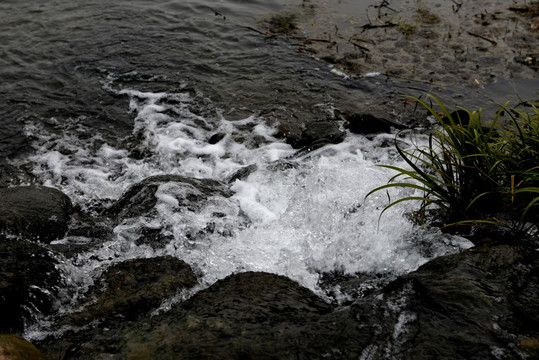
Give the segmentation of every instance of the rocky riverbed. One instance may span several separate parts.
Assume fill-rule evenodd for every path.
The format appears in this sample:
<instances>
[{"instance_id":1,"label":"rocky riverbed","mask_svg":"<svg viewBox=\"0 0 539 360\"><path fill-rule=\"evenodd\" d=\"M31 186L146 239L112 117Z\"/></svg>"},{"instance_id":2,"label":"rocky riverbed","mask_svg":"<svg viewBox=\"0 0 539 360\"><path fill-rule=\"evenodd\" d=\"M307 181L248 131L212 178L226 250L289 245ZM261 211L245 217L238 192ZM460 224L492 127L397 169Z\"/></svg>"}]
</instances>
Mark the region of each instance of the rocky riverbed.
<instances>
[{"instance_id":1,"label":"rocky riverbed","mask_svg":"<svg viewBox=\"0 0 539 360\"><path fill-rule=\"evenodd\" d=\"M54 320L54 325L34 343L40 350L13 335L0 335L1 355L11 359L37 358L58 359L241 359L389 359L530 359L539 356L538 327L539 264L536 244L498 236L464 252L436 258L407 275L382 277L367 273L351 275L325 273L321 286L341 291L341 300L332 302L322 298L286 277L262 272L244 272L233 274L200 291L198 276L187 263L170 256L124 260L106 268L89 289L72 300L72 311L63 314L57 302L66 286L65 266L81 252L102 245L108 237L106 229L123 216L137 216L138 211L154 211L148 205L155 201L155 183L172 183L189 188L196 187L199 194L226 193L226 184L172 176L148 179L132 187L114 204L98 217L83 217L73 211L70 201L57 190L37 186L0 189L3 198L1 223L4 234L0 240L0 296L3 315L0 333L21 334L46 317ZM45 245L49 241L62 236L69 223L73 232L93 241L78 244L71 242ZM185 207L198 207L205 199L188 195L176 199ZM158 232L148 232L143 239L151 246L159 247L162 240ZM25 218L19 215L20 204L25 204ZM42 201L47 201L50 208L43 208ZM48 223L55 216L55 227Z\"/></svg>"},{"instance_id":2,"label":"rocky riverbed","mask_svg":"<svg viewBox=\"0 0 539 360\"><path fill-rule=\"evenodd\" d=\"M127 187L121 196L85 208L58 189L42 185L0 187L0 359L326 359L539 359L539 296L537 239L523 241L498 233L474 239L476 246L433 259L410 273L320 271L319 287L325 292L324 298L285 276L259 271L238 271L206 287L199 266L159 252L174 244L172 226L147 222L135 228L136 218L149 218L169 206L170 214L181 221L201 212L209 214L204 222L187 228L182 235L187 251L216 233L223 239L231 236L231 229L249 227L251 219L231 200L233 183L255 173L260 165L248 164L221 181L174 174L152 175ZM538 3L518 1L378 1L365 6L343 1L307 0L291 4L278 13L267 13L249 31L268 39L281 39L300 50L298 56L312 56L347 80L350 93L336 99L334 117L301 119L282 116L277 135L294 148L294 157L265 165L281 172L298 166L294 159L343 142L350 132L372 137L399 129L429 126L424 113L404 104L401 94L435 92L453 104L490 106L521 95L525 101L537 102ZM122 223L125 231L137 232L136 241L117 246L152 248L154 256L116 260L118 250L87 256L94 250L108 247ZM96 260L109 264L92 269L93 282L73 291L77 265ZM138 160L145 159L147 149L139 144L129 155ZM426 258L434 254L433 243L416 244ZM207 139L207 146L218 144L227 134L218 131ZM360 205L347 209L347 215L358 213ZM254 149L266 140L262 138L250 146ZM148 100L139 91L140 102ZM227 16L216 11L215 17Z\"/></svg>"}]
</instances>

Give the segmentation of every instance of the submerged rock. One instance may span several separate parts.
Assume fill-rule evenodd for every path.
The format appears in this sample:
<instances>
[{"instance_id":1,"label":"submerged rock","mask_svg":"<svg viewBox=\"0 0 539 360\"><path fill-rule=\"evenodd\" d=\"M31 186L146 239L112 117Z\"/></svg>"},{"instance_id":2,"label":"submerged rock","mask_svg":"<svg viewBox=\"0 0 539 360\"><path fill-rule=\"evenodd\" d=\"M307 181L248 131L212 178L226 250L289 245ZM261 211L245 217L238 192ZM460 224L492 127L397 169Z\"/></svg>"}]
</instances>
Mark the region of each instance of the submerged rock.
<instances>
[{"instance_id":1,"label":"submerged rock","mask_svg":"<svg viewBox=\"0 0 539 360\"><path fill-rule=\"evenodd\" d=\"M250 220L241 210L238 201L231 199L233 192L229 189L229 185L219 181L208 179L200 179L177 175L159 175L150 177L132 186L109 208L102 213L103 217L108 218L113 226L120 226L114 231L121 231L123 236L128 237L138 245L144 244L149 245L155 249L162 248L168 244L175 243L171 246L184 246L189 248L196 246L197 242L206 242L211 235L222 236L230 236L235 230L248 224Z\"/></svg>"},{"instance_id":2,"label":"submerged rock","mask_svg":"<svg viewBox=\"0 0 539 360\"><path fill-rule=\"evenodd\" d=\"M38 316L52 314L55 310L55 304L59 295L59 288L62 284L61 272L57 267L58 262L54 259L48 250L36 244L24 241L10 241L0 236L0 333L22 333L27 325L33 324Z\"/></svg>"},{"instance_id":3,"label":"submerged rock","mask_svg":"<svg viewBox=\"0 0 539 360\"><path fill-rule=\"evenodd\" d=\"M402 129L406 128L402 125L388 120L383 118L377 117L367 113L355 113L346 117L345 127L353 133L368 135L382 133L390 133L392 128Z\"/></svg>"},{"instance_id":4,"label":"submerged rock","mask_svg":"<svg viewBox=\"0 0 539 360\"><path fill-rule=\"evenodd\" d=\"M50 242L63 236L67 231L72 211L72 203L68 196L56 189L48 187L32 185L8 188L0 188L0 232L24 237L33 240L38 240L44 242Z\"/></svg>"},{"instance_id":5,"label":"submerged rock","mask_svg":"<svg viewBox=\"0 0 539 360\"><path fill-rule=\"evenodd\" d=\"M233 183L237 180L243 180L249 176L249 175L258 170L258 166L256 164L252 164L243 167L239 169L230 176L228 180L228 183L232 184Z\"/></svg>"},{"instance_id":6,"label":"submerged rock","mask_svg":"<svg viewBox=\"0 0 539 360\"><path fill-rule=\"evenodd\" d=\"M314 150L328 144L334 144L342 142L346 136L346 133L340 129L337 123L333 120L327 120L323 121L319 121L309 122L305 124L305 128L300 135L287 134L286 142L296 149L307 148L310 150Z\"/></svg>"}]
</instances>

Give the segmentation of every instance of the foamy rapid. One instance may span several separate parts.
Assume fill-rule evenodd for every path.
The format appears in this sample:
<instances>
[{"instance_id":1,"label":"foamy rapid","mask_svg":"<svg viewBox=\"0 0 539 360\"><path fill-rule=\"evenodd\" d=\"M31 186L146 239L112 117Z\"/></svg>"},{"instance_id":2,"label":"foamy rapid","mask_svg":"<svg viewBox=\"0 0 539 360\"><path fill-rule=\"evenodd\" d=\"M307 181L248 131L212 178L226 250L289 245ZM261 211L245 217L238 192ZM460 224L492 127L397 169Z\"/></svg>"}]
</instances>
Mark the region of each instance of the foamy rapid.
<instances>
[{"instance_id":1,"label":"foamy rapid","mask_svg":"<svg viewBox=\"0 0 539 360\"><path fill-rule=\"evenodd\" d=\"M225 182L239 169L254 164L257 168L246 177L230 183L231 197L211 196L195 210L182 208L176 199L183 192L196 190L173 183L161 184L156 194L155 211L148 215L126 219L114 229L112 238L95 251L81 254L66 266L75 284L86 286L108 264L125 259L169 254L184 260L197 270L206 286L234 272L253 270L283 274L320 293L318 282L320 273L335 270L348 273L367 272L402 274L414 270L429 259L471 246L464 239L413 226L405 215L416 204L405 204L388 209L379 223L380 212L387 204L387 195L383 191L364 199L368 191L387 182L394 173L375 165L381 163L402 166L391 147L381 147L382 142L394 137L384 134L371 139L349 133L343 143L324 147L308 154L299 155L288 145L274 137L276 129L254 115L240 121L231 121L219 116L210 119L196 114L199 98L187 93L154 93L128 89L115 90L109 82L105 87L130 99L130 111L134 118L134 136L138 141L138 150L146 155L138 160L128 156L128 150L108 145L97 135L89 139L78 135L88 131L77 118L56 126L57 132L48 132L40 125L27 123L26 132L34 138L35 153L28 159L34 166L33 172L44 184L64 191L81 207L90 211L96 204L109 204L118 199L128 186L156 174L175 174L202 179L208 178ZM163 246L137 245L141 227L159 230L169 241ZM80 238L67 238L59 241L86 241ZM221 135L210 143L209 139L216 134ZM393 189L391 196L403 196Z\"/></svg>"}]
</instances>

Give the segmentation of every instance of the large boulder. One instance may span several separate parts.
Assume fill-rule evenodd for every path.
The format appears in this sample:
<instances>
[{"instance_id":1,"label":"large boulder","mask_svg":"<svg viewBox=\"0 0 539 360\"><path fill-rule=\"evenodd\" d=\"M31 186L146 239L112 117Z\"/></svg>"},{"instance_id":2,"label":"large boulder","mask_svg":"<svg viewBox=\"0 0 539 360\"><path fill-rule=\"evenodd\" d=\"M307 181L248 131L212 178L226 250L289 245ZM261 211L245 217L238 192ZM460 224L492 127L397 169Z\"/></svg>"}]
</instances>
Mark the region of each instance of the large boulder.
<instances>
[{"instance_id":1,"label":"large boulder","mask_svg":"<svg viewBox=\"0 0 539 360\"><path fill-rule=\"evenodd\" d=\"M330 305L311 292L285 277L272 274L249 272L232 275L201 291L185 302L176 304L167 312L151 317L112 319L77 332L66 332L61 339L50 338L39 344L46 355L59 359L131 358L144 359L354 359L517 359L530 359L539 357L539 309L538 260L536 247L520 244L487 244L460 253L437 258L425 264L416 271L381 284L379 288L370 289L348 306Z\"/></svg>"},{"instance_id":2,"label":"large boulder","mask_svg":"<svg viewBox=\"0 0 539 360\"><path fill-rule=\"evenodd\" d=\"M30 186L10 187L0 188L0 232L24 237L33 240L37 240L48 243L55 239L60 238L66 233L71 216L72 210L72 203L68 196L59 190L53 188L42 186L34 185Z\"/></svg>"},{"instance_id":3,"label":"large boulder","mask_svg":"<svg viewBox=\"0 0 539 360\"><path fill-rule=\"evenodd\" d=\"M369 348L369 359L395 358L400 359L515 359L536 358L539 354L539 302L539 260L535 249L518 245L484 245L461 253L437 258L422 266L416 271L398 279L373 296L358 300L353 307L359 322L373 327L377 325L378 331Z\"/></svg>"},{"instance_id":4,"label":"large boulder","mask_svg":"<svg viewBox=\"0 0 539 360\"><path fill-rule=\"evenodd\" d=\"M37 244L24 241L10 241L0 236L0 333L22 333L27 325L33 324L39 316L51 314L56 310L55 305L60 294L59 290L63 283L61 271L57 267L58 263L49 251Z\"/></svg>"},{"instance_id":5,"label":"large boulder","mask_svg":"<svg viewBox=\"0 0 539 360\"><path fill-rule=\"evenodd\" d=\"M370 330L359 328L350 312L345 309L335 312L334 307L326 303L308 289L285 277L266 273L247 272L229 276L174 307L169 312L136 322L121 321L114 324L109 323L97 328L69 334L62 340L49 340L41 344L46 352L56 357L59 344L67 344L62 359L92 359L99 358L120 359L124 358L157 359L299 359L341 358L344 353L348 354L345 358L360 356L362 348L368 344L371 337Z\"/></svg>"}]
</instances>

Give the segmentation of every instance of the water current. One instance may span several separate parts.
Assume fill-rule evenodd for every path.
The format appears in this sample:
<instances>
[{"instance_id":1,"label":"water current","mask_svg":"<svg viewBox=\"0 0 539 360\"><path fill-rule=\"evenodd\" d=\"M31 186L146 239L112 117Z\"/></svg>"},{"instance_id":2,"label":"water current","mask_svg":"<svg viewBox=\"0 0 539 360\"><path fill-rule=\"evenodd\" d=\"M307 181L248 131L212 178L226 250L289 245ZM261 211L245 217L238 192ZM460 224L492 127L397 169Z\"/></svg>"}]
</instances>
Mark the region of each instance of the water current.
<instances>
[{"instance_id":1,"label":"water current","mask_svg":"<svg viewBox=\"0 0 539 360\"><path fill-rule=\"evenodd\" d=\"M82 211L96 213L116 201L128 187L152 175L171 174L228 182L233 174L248 165L254 170L246 177L230 182L232 197L212 196L195 209L183 209L177 201L178 195L195 190L170 183L161 184L156 194L158 201L152 214L126 219L114 228L112 237L98 247L70 259L62 259L72 294L90 286L97 275L112 263L130 258L172 255L184 260L197 270L205 287L234 272L254 270L283 274L325 297L318 280L323 272L402 274L413 270L431 258L471 246L461 238L412 225L407 216L413 204L393 207L379 220L380 211L387 203L386 193L363 199L369 190L385 183L394 174L375 165L382 163L403 166L393 149L383 144L393 141L394 133L369 138L349 133L342 144L328 145L310 153L299 153L277 136L283 123L300 125L305 120L332 119L335 101L353 97L354 87L327 66L300 52L286 38L267 37L254 30L263 16L302 2L249 0L223 1L82 1L26 2L5 0L0 3L0 30L4 39L0 45L0 127L1 179L4 184L33 182L57 188L65 192ZM159 247L137 241L144 227L159 231L166 242ZM93 239L69 236L56 243L86 243ZM365 88L380 86L375 79L365 79ZM408 144L422 139L402 138ZM208 141L216 134L223 134L217 141Z\"/></svg>"}]
</instances>

